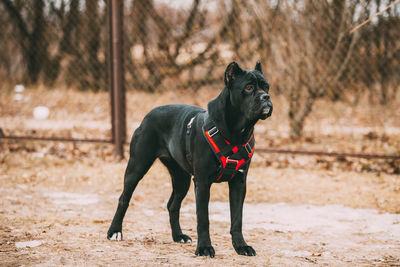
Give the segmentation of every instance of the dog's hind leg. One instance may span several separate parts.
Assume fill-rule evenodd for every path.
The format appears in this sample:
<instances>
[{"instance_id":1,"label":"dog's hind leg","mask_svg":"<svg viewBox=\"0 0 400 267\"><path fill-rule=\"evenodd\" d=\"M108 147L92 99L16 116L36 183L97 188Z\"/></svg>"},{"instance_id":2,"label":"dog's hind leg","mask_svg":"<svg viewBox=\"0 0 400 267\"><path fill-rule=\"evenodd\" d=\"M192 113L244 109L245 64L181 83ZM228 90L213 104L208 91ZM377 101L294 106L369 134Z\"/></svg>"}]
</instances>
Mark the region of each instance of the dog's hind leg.
<instances>
[{"instance_id":1,"label":"dog's hind leg","mask_svg":"<svg viewBox=\"0 0 400 267\"><path fill-rule=\"evenodd\" d=\"M122 240L122 222L132 196L132 194L140 180L141 180L153 163L156 157L156 153L157 145L152 134L147 131L142 131L139 127L136 131L132 140L130 151L130 156L124 178L124 186L123 191L119 199L117 209L110 227L107 233L107 238L111 240Z\"/></svg>"},{"instance_id":2,"label":"dog's hind leg","mask_svg":"<svg viewBox=\"0 0 400 267\"><path fill-rule=\"evenodd\" d=\"M161 158L162 163L167 167L172 179L173 190L169 200L167 206L169 213L173 240L176 242L181 242L185 243L192 242L192 239L188 236L182 233L179 220L180 214L180 210L182 201L186 195L190 186L190 174L189 174L177 164L175 160L168 158Z\"/></svg>"}]
</instances>

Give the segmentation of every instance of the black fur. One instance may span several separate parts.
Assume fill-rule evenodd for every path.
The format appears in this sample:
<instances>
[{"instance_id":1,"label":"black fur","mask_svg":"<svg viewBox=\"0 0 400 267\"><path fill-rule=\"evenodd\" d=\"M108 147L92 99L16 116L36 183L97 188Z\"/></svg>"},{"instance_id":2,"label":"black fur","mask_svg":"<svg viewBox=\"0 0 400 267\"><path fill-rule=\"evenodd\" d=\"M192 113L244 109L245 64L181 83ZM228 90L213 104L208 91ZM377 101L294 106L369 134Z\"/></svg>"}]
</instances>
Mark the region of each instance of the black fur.
<instances>
[{"instance_id":1,"label":"black fur","mask_svg":"<svg viewBox=\"0 0 400 267\"><path fill-rule=\"evenodd\" d=\"M236 62L232 62L227 67L224 78L225 87L217 98L209 102L207 112L201 108L187 105L167 105L156 108L146 115L140 126L134 133L130 146L130 156L124 179L124 188L119 200L116 213L107 234L109 239L118 233L122 236L122 222L130 201L133 192L140 181L157 158L166 166L172 178L173 191L167 205L169 213L173 240L177 242L187 242L192 241L190 237L182 233L179 221L179 214L182 201L186 195L190 185L190 179L193 174L195 188L198 238L196 255L215 257L215 252L210 241L208 207L210 195L210 186L215 179L214 175L217 173L218 163L201 130L205 120L209 116L215 123L223 136L233 144L241 144L248 140L253 131L254 124L260 119L264 120L272 114L272 103L269 96L269 86L262 73L261 65L258 61L254 70L242 70ZM229 193L231 217L231 233L233 246L238 254L252 256L256 254L253 248L247 245L242 234L242 212L246 189L247 166L242 175L229 182ZM187 123L195 116L192 126L190 151L193 159L191 167L186 159L186 151L185 138Z\"/></svg>"}]
</instances>

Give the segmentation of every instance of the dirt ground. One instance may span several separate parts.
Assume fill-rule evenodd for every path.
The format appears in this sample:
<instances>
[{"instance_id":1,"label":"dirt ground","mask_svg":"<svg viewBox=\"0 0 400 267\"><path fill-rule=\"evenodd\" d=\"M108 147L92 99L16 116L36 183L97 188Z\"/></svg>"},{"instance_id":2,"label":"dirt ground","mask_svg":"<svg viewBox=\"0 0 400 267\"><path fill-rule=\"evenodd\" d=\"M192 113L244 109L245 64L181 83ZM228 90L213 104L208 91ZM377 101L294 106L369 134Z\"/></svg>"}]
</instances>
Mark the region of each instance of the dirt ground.
<instances>
[{"instance_id":1,"label":"dirt ground","mask_svg":"<svg viewBox=\"0 0 400 267\"><path fill-rule=\"evenodd\" d=\"M123 225L124 240L119 242L106 240L106 233L113 217L121 189L126 160L117 160L112 153L112 146L103 144L14 141L0 139L0 266L7 266L196 266L396 266L400 266L400 163L393 160L372 160L345 158L311 157L255 153L249 174L247 194L244 211L244 235L249 245L253 246L257 253L255 257L238 256L231 245L227 184L217 184L212 187L210 208L211 238L217 256L212 259L194 256L197 240L193 185L183 203L181 221L183 231L194 239L192 244L177 244L172 241L166 204L171 192L170 178L165 168L158 162L152 167L135 191ZM398 154L400 150L400 115L397 108L382 110L379 106L350 107L342 102L327 107L325 102L317 103L316 110L307 121L305 138L295 141L287 139L288 123L284 115L287 108L280 99L276 99L273 117L256 128L257 147L303 148L333 151L368 152ZM29 90L24 93L23 100L15 101L13 91L0 93L0 127L5 133L90 138L107 138L109 129L108 104L107 93L96 94L86 92ZM184 94L167 92L163 94L149 95L137 92L135 97L128 96L128 128L131 133L148 110L155 106L167 103L186 103L204 106L214 93L200 93L191 103ZM32 118L32 107L46 103L50 108L50 118L38 122ZM29 246L29 241L36 241Z\"/></svg>"},{"instance_id":2,"label":"dirt ground","mask_svg":"<svg viewBox=\"0 0 400 267\"><path fill-rule=\"evenodd\" d=\"M259 155L250 171L244 218L244 233L248 243L256 249L257 257L237 256L231 245L229 230L229 212L226 183L213 185L210 208L211 236L217 256L213 259L194 256L196 241L196 229L193 186L183 203L181 221L183 231L193 238L193 244L178 244L173 242L170 233L166 204L171 190L170 179L164 167L157 161L136 189L124 222L124 240L120 242L106 240L106 232L113 216L122 186L122 178L126 162L113 159L110 145L83 145L75 147L71 144L27 143L14 144L15 151L6 151L4 142L1 155L0 184L1 197L0 218L0 261L2 266L55 266L59 265L100 266L113 265L128 266L192 266L196 265L215 266L301 266L318 265L341 266L400 266L400 179L399 175L338 171L333 173L313 168L294 168L264 167ZM37 247L17 248L23 241L41 241ZM82 156L83 151L96 151L96 153ZM66 152L75 154L74 158L66 157ZM109 159L102 159L97 155L109 155Z\"/></svg>"}]
</instances>

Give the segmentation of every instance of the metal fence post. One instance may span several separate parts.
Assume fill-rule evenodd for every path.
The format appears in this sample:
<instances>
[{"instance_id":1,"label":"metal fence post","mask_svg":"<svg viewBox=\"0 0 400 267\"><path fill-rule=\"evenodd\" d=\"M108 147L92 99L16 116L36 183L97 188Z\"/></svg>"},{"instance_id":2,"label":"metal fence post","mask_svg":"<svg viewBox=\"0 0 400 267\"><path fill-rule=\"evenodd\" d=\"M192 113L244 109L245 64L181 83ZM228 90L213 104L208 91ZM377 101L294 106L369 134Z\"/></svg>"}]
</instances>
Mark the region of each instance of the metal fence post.
<instances>
[{"instance_id":1,"label":"metal fence post","mask_svg":"<svg viewBox=\"0 0 400 267\"><path fill-rule=\"evenodd\" d=\"M117 0L107 0L108 8L109 42L109 57L108 76L109 80L108 84L110 92L111 104L112 139L115 146L115 154L116 154L123 158L123 144L125 143L126 135L126 121L125 112L126 114L125 104L126 100L125 95L124 72L123 55L123 1Z\"/></svg>"}]
</instances>

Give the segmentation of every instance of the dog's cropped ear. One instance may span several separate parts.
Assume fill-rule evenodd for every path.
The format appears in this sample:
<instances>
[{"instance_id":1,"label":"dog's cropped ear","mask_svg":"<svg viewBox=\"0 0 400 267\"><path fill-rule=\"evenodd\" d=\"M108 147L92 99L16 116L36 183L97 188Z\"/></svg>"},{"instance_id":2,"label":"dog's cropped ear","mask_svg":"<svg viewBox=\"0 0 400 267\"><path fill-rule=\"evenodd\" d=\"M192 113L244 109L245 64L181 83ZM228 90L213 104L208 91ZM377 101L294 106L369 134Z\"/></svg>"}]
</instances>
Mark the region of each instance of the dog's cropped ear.
<instances>
[{"instance_id":1,"label":"dog's cropped ear","mask_svg":"<svg viewBox=\"0 0 400 267\"><path fill-rule=\"evenodd\" d=\"M243 71L235 61L233 62L231 62L227 67L225 73L224 81L226 86L229 87L229 85L237 76L238 75Z\"/></svg>"},{"instance_id":2,"label":"dog's cropped ear","mask_svg":"<svg viewBox=\"0 0 400 267\"><path fill-rule=\"evenodd\" d=\"M256 65L255 66L255 70L260 72L263 73L262 70L261 64L260 61L257 61Z\"/></svg>"}]
</instances>

